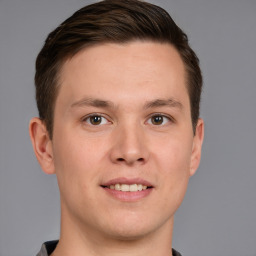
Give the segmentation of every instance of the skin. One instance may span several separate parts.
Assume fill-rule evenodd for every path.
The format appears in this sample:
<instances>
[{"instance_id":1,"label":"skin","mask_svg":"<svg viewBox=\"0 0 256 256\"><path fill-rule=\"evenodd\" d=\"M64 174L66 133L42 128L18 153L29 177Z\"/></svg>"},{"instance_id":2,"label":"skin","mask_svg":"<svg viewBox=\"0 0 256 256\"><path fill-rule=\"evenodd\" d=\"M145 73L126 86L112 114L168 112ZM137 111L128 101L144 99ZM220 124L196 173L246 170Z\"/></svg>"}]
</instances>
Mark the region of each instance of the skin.
<instances>
[{"instance_id":1,"label":"skin","mask_svg":"<svg viewBox=\"0 0 256 256\"><path fill-rule=\"evenodd\" d=\"M51 141L43 122L37 118L32 118L30 125L30 133L36 156L44 172L57 175L61 201L61 230L60 241L53 255L79 255L171 255L173 222L174 214L183 200L190 176L194 174L199 165L203 138L203 121L199 118L195 136L193 133L188 92L186 86L184 65L177 51L169 44L136 41L125 44L103 44L85 49L64 63L60 76L60 88L55 107L53 137ZM148 195L136 200L121 200L109 194L101 185L118 177L144 179L151 183L153 187ZM88 115L101 116L101 122L92 124Z\"/></svg>"}]
</instances>

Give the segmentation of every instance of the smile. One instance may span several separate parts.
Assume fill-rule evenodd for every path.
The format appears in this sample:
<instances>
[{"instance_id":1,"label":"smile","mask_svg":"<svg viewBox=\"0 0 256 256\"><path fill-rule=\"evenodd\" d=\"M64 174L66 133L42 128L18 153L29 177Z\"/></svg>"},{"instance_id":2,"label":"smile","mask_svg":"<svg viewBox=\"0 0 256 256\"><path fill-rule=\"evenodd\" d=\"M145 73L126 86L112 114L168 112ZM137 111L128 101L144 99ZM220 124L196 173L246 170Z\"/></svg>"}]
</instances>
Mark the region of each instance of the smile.
<instances>
[{"instance_id":1,"label":"smile","mask_svg":"<svg viewBox=\"0 0 256 256\"><path fill-rule=\"evenodd\" d=\"M150 195L154 188L154 186L149 182L143 179L139 178L128 179L128 178L121 177L119 178L113 179L108 181L108 182L101 184L101 186L108 195L119 200L128 202L137 201L146 197Z\"/></svg>"},{"instance_id":2,"label":"smile","mask_svg":"<svg viewBox=\"0 0 256 256\"><path fill-rule=\"evenodd\" d=\"M146 185L138 184L130 184L132 185L126 184L114 184L107 187L110 189L111 189L124 192L135 192L145 190L148 188Z\"/></svg>"}]
</instances>

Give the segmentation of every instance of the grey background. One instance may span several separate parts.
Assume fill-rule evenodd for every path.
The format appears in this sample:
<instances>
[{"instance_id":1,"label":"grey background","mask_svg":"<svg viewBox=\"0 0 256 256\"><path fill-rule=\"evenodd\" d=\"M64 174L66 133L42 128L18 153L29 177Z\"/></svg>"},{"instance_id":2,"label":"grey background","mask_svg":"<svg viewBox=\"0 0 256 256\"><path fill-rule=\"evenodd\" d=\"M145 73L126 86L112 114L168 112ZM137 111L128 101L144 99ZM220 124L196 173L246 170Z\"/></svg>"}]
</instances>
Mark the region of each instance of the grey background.
<instances>
[{"instance_id":1,"label":"grey background","mask_svg":"<svg viewBox=\"0 0 256 256\"><path fill-rule=\"evenodd\" d=\"M191 179L185 201L177 212L174 233L173 245L185 256L256 256L256 93L256 0L174 0L168 1L150 0L168 10L175 20L189 36L191 44L199 56L204 76L204 87L201 114L206 123L206 132L201 165L196 175ZM48 176L41 171L34 156L28 133L28 124L31 117L37 115L34 97L34 61L48 33L77 9L93 1L71 0L0 0L0 206L0 256L20 256L35 255L44 241L58 238L59 230L59 197L55 176Z\"/></svg>"}]
</instances>

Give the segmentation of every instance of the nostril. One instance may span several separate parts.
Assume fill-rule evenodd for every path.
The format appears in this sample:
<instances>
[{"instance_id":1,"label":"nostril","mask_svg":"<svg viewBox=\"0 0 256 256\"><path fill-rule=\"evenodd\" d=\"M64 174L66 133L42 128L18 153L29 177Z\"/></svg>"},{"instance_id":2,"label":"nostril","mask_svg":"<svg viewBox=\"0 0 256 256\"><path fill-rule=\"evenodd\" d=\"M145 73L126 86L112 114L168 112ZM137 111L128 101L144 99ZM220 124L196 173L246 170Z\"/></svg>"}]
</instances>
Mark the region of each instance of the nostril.
<instances>
[{"instance_id":1,"label":"nostril","mask_svg":"<svg viewBox=\"0 0 256 256\"><path fill-rule=\"evenodd\" d=\"M126 162L128 164L132 164L136 162L142 163L146 160L142 157L138 158L128 158L118 157L116 160L116 162L121 163Z\"/></svg>"}]
</instances>

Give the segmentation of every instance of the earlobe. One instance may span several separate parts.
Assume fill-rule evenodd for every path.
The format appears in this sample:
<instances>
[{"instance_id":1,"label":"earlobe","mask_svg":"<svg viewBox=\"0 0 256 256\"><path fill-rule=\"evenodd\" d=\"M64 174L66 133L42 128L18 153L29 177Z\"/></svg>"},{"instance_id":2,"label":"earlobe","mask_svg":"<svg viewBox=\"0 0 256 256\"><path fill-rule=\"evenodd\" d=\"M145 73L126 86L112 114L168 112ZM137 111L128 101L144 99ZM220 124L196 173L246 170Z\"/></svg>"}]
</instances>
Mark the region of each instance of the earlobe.
<instances>
[{"instance_id":1,"label":"earlobe","mask_svg":"<svg viewBox=\"0 0 256 256\"><path fill-rule=\"evenodd\" d=\"M201 153L204 136L204 121L200 118L199 117L198 121L195 134L193 139L193 143L191 159L190 170L190 176L194 175L196 171L199 166L201 157Z\"/></svg>"},{"instance_id":2,"label":"earlobe","mask_svg":"<svg viewBox=\"0 0 256 256\"><path fill-rule=\"evenodd\" d=\"M30 136L35 154L40 165L44 172L48 174L52 174L55 173L53 154L52 145L52 141L49 137L49 135L45 125L43 121L35 116L30 122L29 126L29 130Z\"/></svg>"}]
</instances>

